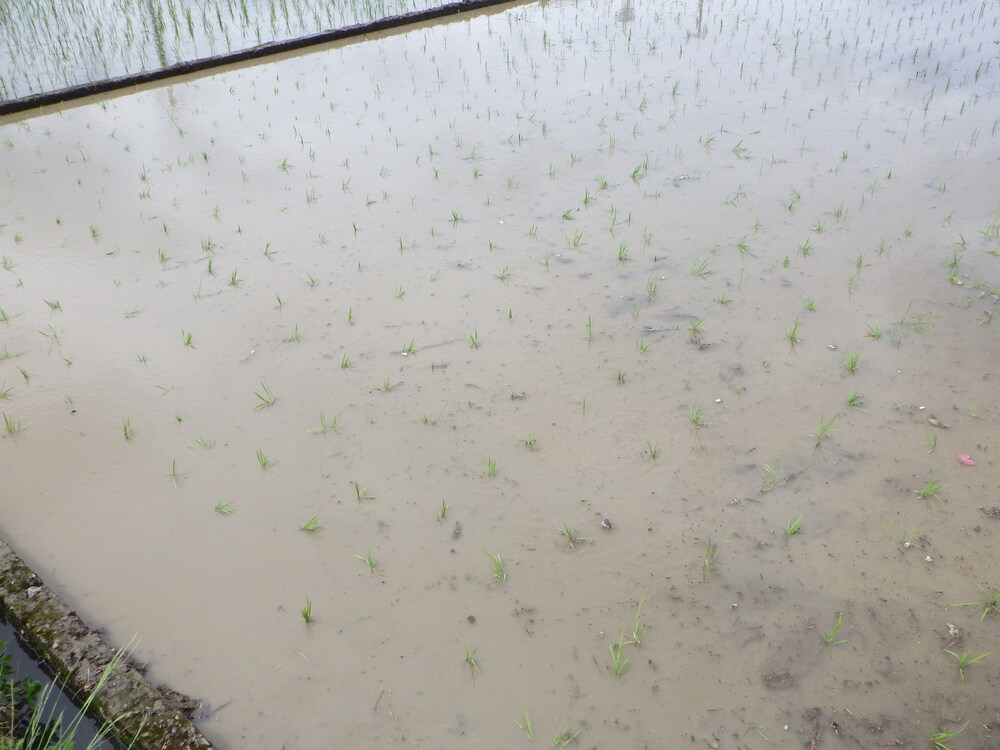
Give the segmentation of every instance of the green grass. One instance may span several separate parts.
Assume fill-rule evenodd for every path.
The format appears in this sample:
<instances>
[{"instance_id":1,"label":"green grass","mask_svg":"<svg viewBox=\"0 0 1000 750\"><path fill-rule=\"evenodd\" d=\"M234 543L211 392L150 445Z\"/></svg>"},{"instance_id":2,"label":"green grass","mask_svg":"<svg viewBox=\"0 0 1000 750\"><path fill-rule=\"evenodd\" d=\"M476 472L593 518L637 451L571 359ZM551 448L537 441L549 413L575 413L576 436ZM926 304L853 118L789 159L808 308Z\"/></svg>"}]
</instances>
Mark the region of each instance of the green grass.
<instances>
[{"instance_id":1,"label":"green grass","mask_svg":"<svg viewBox=\"0 0 1000 750\"><path fill-rule=\"evenodd\" d=\"M867 329L866 336L871 338L877 340L881 339L882 335L882 330L880 324L876 321L868 324Z\"/></svg>"},{"instance_id":2,"label":"green grass","mask_svg":"<svg viewBox=\"0 0 1000 750\"><path fill-rule=\"evenodd\" d=\"M953 750L947 743L948 740L952 739L965 730L968 724L967 720L963 725L956 730L948 731L940 731L930 736L929 740L932 750Z\"/></svg>"},{"instance_id":3,"label":"green grass","mask_svg":"<svg viewBox=\"0 0 1000 750\"><path fill-rule=\"evenodd\" d=\"M472 348L478 349L480 345L478 334L478 330L475 328L473 333L468 335L467 338Z\"/></svg>"},{"instance_id":4,"label":"green grass","mask_svg":"<svg viewBox=\"0 0 1000 750\"><path fill-rule=\"evenodd\" d=\"M589 541L589 538L579 537L567 524L563 524L563 526L559 529L560 533L564 536L567 541L567 546L576 552L576 544L586 541Z\"/></svg>"},{"instance_id":5,"label":"green grass","mask_svg":"<svg viewBox=\"0 0 1000 750\"><path fill-rule=\"evenodd\" d=\"M402 348L402 353L408 355L416 354L418 350L415 344L415 340L410 339L412 340Z\"/></svg>"},{"instance_id":6,"label":"green grass","mask_svg":"<svg viewBox=\"0 0 1000 750\"><path fill-rule=\"evenodd\" d=\"M845 353L845 357L841 364L841 369L844 376L855 375L860 355L860 351L849 349L847 349Z\"/></svg>"},{"instance_id":7,"label":"green grass","mask_svg":"<svg viewBox=\"0 0 1000 750\"><path fill-rule=\"evenodd\" d=\"M353 363L349 355L344 353L341 360L340 367L343 369L347 369L351 367Z\"/></svg>"},{"instance_id":8,"label":"green grass","mask_svg":"<svg viewBox=\"0 0 1000 750\"><path fill-rule=\"evenodd\" d=\"M700 319L700 320L693 322L688 326L689 336L690 340L697 343L701 341L705 333L704 323L704 319Z\"/></svg>"},{"instance_id":9,"label":"green grass","mask_svg":"<svg viewBox=\"0 0 1000 750\"><path fill-rule=\"evenodd\" d=\"M656 460L659 454L660 448L659 441L650 441L652 442L647 442L647 446L649 454L652 460Z\"/></svg>"},{"instance_id":10,"label":"green grass","mask_svg":"<svg viewBox=\"0 0 1000 750\"><path fill-rule=\"evenodd\" d=\"M790 329L785 334L787 339L792 346L803 342L799 335L800 321L796 316Z\"/></svg>"},{"instance_id":11,"label":"green grass","mask_svg":"<svg viewBox=\"0 0 1000 750\"><path fill-rule=\"evenodd\" d=\"M499 554L492 554L486 551L486 553L491 563L494 578L497 583L505 581L507 577L507 573L503 562Z\"/></svg>"},{"instance_id":12,"label":"green grass","mask_svg":"<svg viewBox=\"0 0 1000 750\"><path fill-rule=\"evenodd\" d=\"M820 635L823 643L829 646L838 645L847 641L845 639L837 639L845 619L843 615L839 615L838 620L834 627L826 631L821 631Z\"/></svg>"},{"instance_id":13,"label":"green grass","mask_svg":"<svg viewBox=\"0 0 1000 750\"><path fill-rule=\"evenodd\" d=\"M177 470L177 461L173 459L171 466L171 470L166 475L170 480L173 487L176 488L180 487L180 477Z\"/></svg>"},{"instance_id":14,"label":"green grass","mask_svg":"<svg viewBox=\"0 0 1000 750\"><path fill-rule=\"evenodd\" d=\"M956 658L958 671L961 679L964 680L965 676L965 670L970 666L979 662L994 652L991 651L984 653L976 657L970 657L970 652L966 651L959 655L958 653L948 650L944 651Z\"/></svg>"},{"instance_id":15,"label":"green grass","mask_svg":"<svg viewBox=\"0 0 1000 750\"><path fill-rule=\"evenodd\" d=\"M488 457L487 462L487 476L491 478L495 477L497 472L497 463L495 459L491 457Z\"/></svg>"},{"instance_id":16,"label":"green grass","mask_svg":"<svg viewBox=\"0 0 1000 750\"><path fill-rule=\"evenodd\" d=\"M852 389L845 402L849 407L859 409L864 405L863 397L858 393L857 389Z\"/></svg>"},{"instance_id":17,"label":"green grass","mask_svg":"<svg viewBox=\"0 0 1000 750\"><path fill-rule=\"evenodd\" d=\"M126 418L122 424L123 436L126 441L130 441L135 435L135 431L131 423L130 418Z\"/></svg>"},{"instance_id":18,"label":"green grass","mask_svg":"<svg viewBox=\"0 0 1000 750\"><path fill-rule=\"evenodd\" d=\"M262 450L258 449L256 453L257 460L262 472L267 470L279 461L279 459L273 458L266 456Z\"/></svg>"},{"instance_id":19,"label":"green grass","mask_svg":"<svg viewBox=\"0 0 1000 750\"><path fill-rule=\"evenodd\" d=\"M928 454L934 453L936 449L938 437L936 433L930 430L925 428L926 437L925 444L924 444L927 449Z\"/></svg>"},{"instance_id":20,"label":"green grass","mask_svg":"<svg viewBox=\"0 0 1000 750\"><path fill-rule=\"evenodd\" d=\"M399 383L392 383L389 377L385 377L378 385L378 389L384 392L388 392L394 389Z\"/></svg>"},{"instance_id":21,"label":"green grass","mask_svg":"<svg viewBox=\"0 0 1000 750\"><path fill-rule=\"evenodd\" d=\"M779 484L775 468L767 464L762 464L761 472L760 473L762 481L759 492L762 493L769 491Z\"/></svg>"},{"instance_id":22,"label":"green grass","mask_svg":"<svg viewBox=\"0 0 1000 750\"><path fill-rule=\"evenodd\" d=\"M339 429L342 412L338 412L332 419L328 421L323 412L320 412L320 423L318 427L311 428L307 430L308 434L326 434L331 431L339 435Z\"/></svg>"},{"instance_id":23,"label":"green grass","mask_svg":"<svg viewBox=\"0 0 1000 750\"><path fill-rule=\"evenodd\" d=\"M465 651L465 663L469 665L474 682L476 676L480 671L477 659L477 648L470 649L468 645L463 642L463 644Z\"/></svg>"},{"instance_id":24,"label":"green grass","mask_svg":"<svg viewBox=\"0 0 1000 750\"><path fill-rule=\"evenodd\" d=\"M565 748L576 740L582 732L582 729L578 730L574 733L569 725L565 725L557 734L554 738L550 746L552 748Z\"/></svg>"},{"instance_id":25,"label":"green grass","mask_svg":"<svg viewBox=\"0 0 1000 750\"><path fill-rule=\"evenodd\" d=\"M689 420L694 426L700 428L708 425L704 420L703 406L689 406Z\"/></svg>"},{"instance_id":26,"label":"green grass","mask_svg":"<svg viewBox=\"0 0 1000 750\"><path fill-rule=\"evenodd\" d=\"M786 535L787 536L791 536L800 532L803 515L801 515L796 518L788 521L784 530Z\"/></svg>"},{"instance_id":27,"label":"green grass","mask_svg":"<svg viewBox=\"0 0 1000 750\"><path fill-rule=\"evenodd\" d=\"M628 372L620 368L616 370L616 374L617 382L621 385L625 384Z\"/></svg>"},{"instance_id":28,"label":"green grass","mask_svg":"<svg viewBox=\"0 0 1000 750\"><path fill-rule=\"evenodd\" d=\"M696 277L703 278L711 274L712 272L709 268L709 259L697 259L692 262L690 269L691 274Z\"/></svg>"},{"instance_id":29,"label":"green grass","mask_svg":"<svg viewBox=\"0 0 1000 750\"><path fill-rule=\"evenodd\" d=\"M706 583L711 580L713 573L714 563L718 553L718 545L709 539L704 546L702 565L703 579Z\"/></svg>"},{"instance_id":30,"label":"green grass","mask_svg":"<svg viewBox=\"0 0 1000 750\"><path fill-rule=\"evenodd\" d=\"M530 741L534 741L534 736L530 718L526 708L523 711L521 722L514 718L514 723L524 732Z\"/></svg>"},{"instance_id":31,"label":"green grass","mask_svg":"<svg viewBox=\"0 0 1000 750\"><path fill-rule=\"evenodd\" d=\"M182 329L182 340L185 347L193 349L196 348L193 343L193 333L187 332Z\"/></svg>"},{"instance_id":32,"label":"green grass","mask_svg":"<svg viewBox=\"0 0 1000 750\"><path fill-rule=\"evenodd\" d=\"M648 625L641 622L641 610L645 599L640 599L637 605L631 638L632 645L640 646L648 629Z\"/></svg>"},{"instance_id":33,"label":"green grass","mask_svg":"<svg viewBox=\"0 0 1000 750\"><path fill-rule=\"evenodd\" d=\"M359 483L355 481L353 484L356 493L357 499L359 503L365 500L372 500L376 497L366 488L362 488Z\"/></svg>"},{"instance_id":34,"label":"green grass","mask_svg":"<svg viewBox=\"0 0 1000 750\"><path fill-rule=\"evenodd\" d=\"M440 508L436 515L436 519L439 526L446 519L450 504L443 500L442 500Z\"/></svg>"},{"instance_id":35,"label":"green grass","mask_svg":"<svg viewBox=\"0 0 1000 750\"><path fill-rule=\"evenodd\" d=\"M235 512L235 508L230 507L232 503L231 501L225 501L219 500L214 507L214 510L221 515L228 516Z\"/></svg>"},{"instance_id":36,"label":"green grass","mask_svg":"<svg viewBox=\"0 0 1000 750\"><path fill-rule=\"evenodd\" d=\"M804 310L809 311L815 311L817 308L817 304L814 299L808 298L810 299L806 299L803 305Z\"/></svg>"},{"instance_id":37,"label":"green grass","mask_svg":"<svg viewBox=\"0 0 1000 750\"><path fill-rule=\"evenodd\" d=\"M312 602L307 596L305 605L300 609L300 614L305 623L308 624L312 623L313 619Z\"/></svg>"},{"instance_id":38,"label":"green grass","mask_svg":"<svg viewBox=\"0 0 1000 750\"><path fill-rule=\"evenodd\" d=\"M610 642L610 649L611 653L613 670L616 676L620 678L630 661L630 657L624 656L623 650L625 643L625 633L622 631L619 642L617 644L613 641Z\"/></svg>"},{"instance_id":39,"label":"green grass","mask_svg":"<svg viewBox=\"0 0 1000 750\"><path fill-rule=\"evenodd\" d=\"M980 618L980 622L984 621L988 615L1000 615L1000 591L985 588L981 586L979 587L983 594L983 598L981 602L964 603L952 605L950 606L982 606L983 608Z\"/></svg>"},{"instance_id":40,"label":"green grass","mask_svg":"<svg viewBox=\"0 0 1000 750\"><path fill-rule=\"evenodd\" d=\"M261 382L261 390L253 393L259 401L254 408L256 412L273 406L277 399L273 393L265 383Z\"/></svg>"},{"instance_id":41,"label":"green grass","mask_svg":"<svg viewBox=\"0 0 1000 750\"><path fill-rule=\"evenodd\" d=\"M323 528L317 516L313 516L299 527L301 531L312 532L318 531Z\"/></svg>"}]
</instances>

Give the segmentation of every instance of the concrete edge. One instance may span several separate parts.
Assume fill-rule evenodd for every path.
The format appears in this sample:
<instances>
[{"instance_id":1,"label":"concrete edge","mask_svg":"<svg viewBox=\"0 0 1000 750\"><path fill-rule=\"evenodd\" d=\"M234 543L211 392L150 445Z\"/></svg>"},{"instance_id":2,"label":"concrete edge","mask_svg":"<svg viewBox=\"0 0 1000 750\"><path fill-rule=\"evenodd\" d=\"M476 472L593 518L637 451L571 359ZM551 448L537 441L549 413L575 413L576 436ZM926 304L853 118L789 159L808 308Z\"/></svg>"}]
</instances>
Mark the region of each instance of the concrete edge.
<instances>
[{"instance_id":1,"label":"concrete edge","mask_svg":"<svg viewBox=\"0 0 1000 750\"><path fill-rule=\"evenodd\" d=\"M0 612L57 679L79 698L86 699L94 689L104 669L115 657L116 651L106 644L99 633L87 625L43 583L9 545L0 540ZM189 714L200 704L166 688L153 686L143 675L143 667L126 657L91 703L99 722L114 722L113 733L123 746L138 750L207 750L213 746L190 721Z\"/></svg>"},{"instance_id":2,"label":"concrete edge","mask_svg":"<svg viewBox=\"0 0 1000 750\"><path fill-rule=\"evenodd\" d=\"M0 117L6 115L127 88L236 63L252 60L308 47L365 35L497 5L514 4L518 0L461 0L432 8L345 27L287 40L271 42L235 52L180 63L167 67L80 85L6 101L0 101Z\"/></svg>"}]
</instances>

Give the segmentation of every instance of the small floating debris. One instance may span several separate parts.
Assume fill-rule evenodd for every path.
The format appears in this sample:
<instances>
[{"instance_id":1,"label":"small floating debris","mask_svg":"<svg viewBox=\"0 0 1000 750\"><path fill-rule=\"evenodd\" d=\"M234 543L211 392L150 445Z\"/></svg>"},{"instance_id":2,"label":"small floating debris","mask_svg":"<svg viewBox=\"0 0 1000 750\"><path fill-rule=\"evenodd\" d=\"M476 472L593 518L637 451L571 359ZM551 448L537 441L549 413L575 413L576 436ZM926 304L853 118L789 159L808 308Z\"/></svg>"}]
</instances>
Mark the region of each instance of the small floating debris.
<instances>
[{"instance_id":1,"label":"small floating debris","mask_svg":"<svg viewBox=\"0 0 1000 750\"><path fill-rule=\"evenodd\" d=\"M971 456L963 454L958 454L956 457L959 462L963 465L967 466L971 466L975 465L975 461L973 460Z\"/></svg>"},{"instance_id":2,"label":"small floating debris","mask_svg":"<svg viewBox=\"0 0 1000 750\"><path fill-rule=\"evenodd\" d=\"M928 423L935 427L942 429L949 429L949 426L944 423L940 420L933 416L928 418Z\"/></svg>"},{"instance_id":3,"label":"small floating debris","mask_svg":"<svg viewBox=\"0 0 1000 750\"><path fill-rule=\"evenodd\" d=\"M614 528L612 521L609 518L605 517L601 521L601 527L607 530L610 530Z\"/></svg>"}]
</instances>

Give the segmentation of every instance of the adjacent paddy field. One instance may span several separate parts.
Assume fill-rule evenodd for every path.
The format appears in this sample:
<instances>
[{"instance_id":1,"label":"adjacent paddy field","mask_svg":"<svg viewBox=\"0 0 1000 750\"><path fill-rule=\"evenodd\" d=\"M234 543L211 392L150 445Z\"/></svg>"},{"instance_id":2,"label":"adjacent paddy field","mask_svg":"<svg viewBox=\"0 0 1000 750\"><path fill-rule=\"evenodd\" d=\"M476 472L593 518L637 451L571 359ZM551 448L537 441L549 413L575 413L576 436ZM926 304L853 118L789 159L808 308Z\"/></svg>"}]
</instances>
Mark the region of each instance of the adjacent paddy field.
<instances>
[{"instance_id":1,"label":"adjacent paddy field","mask_svg":"<svg viewBox=\"0 0 1000 750\"><path fill-rule=\"evenodd\" d=\"M0 399L3 535L86 617L120 645L137 633L152 679L207 700L212 713L199 724L221 749L415 746L437 748L586 747L916 747L991 748L999 741L1000 465L997 458L1000 268L996 22L983 2L762 2L551 2L435 25L0 124Z\"/></svg>"}]
</instances>

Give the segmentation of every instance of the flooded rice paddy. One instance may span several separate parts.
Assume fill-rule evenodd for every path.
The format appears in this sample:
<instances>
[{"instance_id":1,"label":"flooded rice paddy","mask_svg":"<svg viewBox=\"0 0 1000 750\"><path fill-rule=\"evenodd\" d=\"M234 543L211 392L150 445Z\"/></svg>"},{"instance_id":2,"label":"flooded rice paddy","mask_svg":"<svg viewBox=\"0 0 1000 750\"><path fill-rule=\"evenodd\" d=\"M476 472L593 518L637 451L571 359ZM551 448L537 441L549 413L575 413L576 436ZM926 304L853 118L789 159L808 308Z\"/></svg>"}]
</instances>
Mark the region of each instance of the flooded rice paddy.
<instances>
[{"instance_id":1,"label":"flooded rice paddy","mask_svg":"<svg viewBox=\"0 0 1000 750\"><path fill-rule=\"evenodd\" d=\"M982 2L762 2L561 2L527 5L0 124L0 206L4 536L87 618L120 644L137 634L152 677L211 704L201 728L222 748L415 747L587 747L927 747L932 737L954 749L998 746L1000 469L996 453L1000 276L996 25Z\"/></svg>"}]
</instances>

